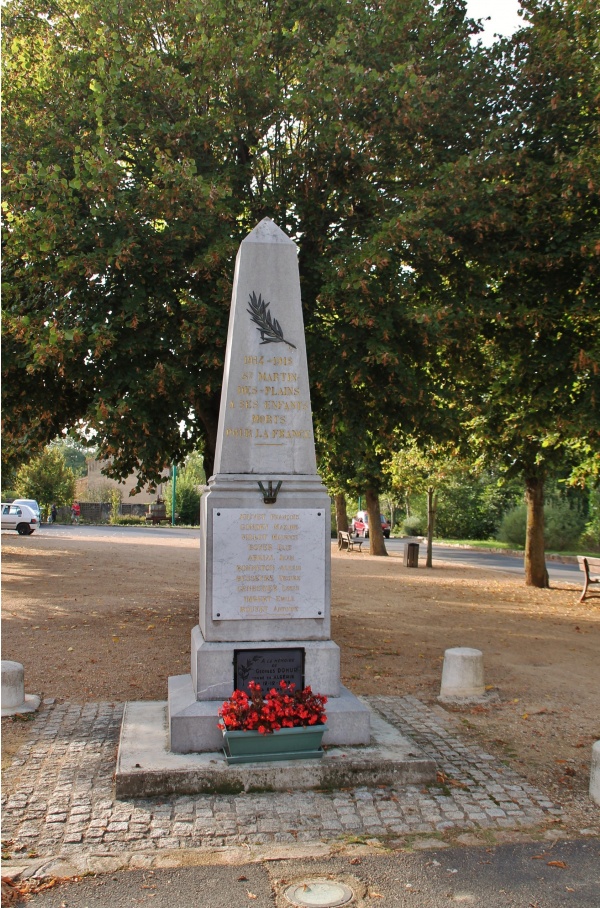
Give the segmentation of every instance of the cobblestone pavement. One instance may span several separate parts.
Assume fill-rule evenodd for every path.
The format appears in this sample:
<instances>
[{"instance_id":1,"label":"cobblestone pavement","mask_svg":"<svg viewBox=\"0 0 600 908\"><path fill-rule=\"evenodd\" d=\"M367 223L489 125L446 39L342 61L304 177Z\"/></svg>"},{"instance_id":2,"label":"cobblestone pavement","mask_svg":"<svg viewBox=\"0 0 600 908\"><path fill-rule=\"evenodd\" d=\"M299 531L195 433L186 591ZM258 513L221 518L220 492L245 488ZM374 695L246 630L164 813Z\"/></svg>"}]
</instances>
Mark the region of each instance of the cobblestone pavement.
<instances>
[{"instance_id":1,"label":"cobblestone pavement","mask_svg":"<svg viewBox=\"0 0 600 908\"><path fill-rule=\"evenodd\" d=\"M113 794L113 778L123 706L105 703L57 704L45 708L35 719L33 734L4 775L2 803L4 848L16 861L30 856L68 858L75 855L118 856L125 852L156 854L159 850L212 849L227 846L261 846L371 839L419 834L434 835L448 830L467 831L530 828L561 814L561 810L509 768L476 746L461 742L452 717L441 709L430 709L415 698L370 697L368 703L437 762L441 783L426 787L356 789L331 792L288 792L177 796L155 799L116 801Z\"/></svg>"}]
</instances>

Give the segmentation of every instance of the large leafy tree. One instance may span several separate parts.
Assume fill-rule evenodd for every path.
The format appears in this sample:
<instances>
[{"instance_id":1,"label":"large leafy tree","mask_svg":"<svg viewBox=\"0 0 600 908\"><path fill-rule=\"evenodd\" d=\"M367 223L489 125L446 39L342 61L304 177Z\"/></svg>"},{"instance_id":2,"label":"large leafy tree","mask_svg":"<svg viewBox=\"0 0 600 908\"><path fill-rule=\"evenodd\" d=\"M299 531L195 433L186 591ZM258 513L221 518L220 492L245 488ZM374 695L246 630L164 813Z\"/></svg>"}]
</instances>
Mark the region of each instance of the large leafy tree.
<instances>
[{"instance_id":1,"label":"large leafy tree","mask_svg":"<svg viewBox=\"0 0 600 908\"><path fill-rule=\"evenodd\" d=\"M462 0L434 4L382 0L368 5L338 0L202 0L95 1L11 0L4 12L5 72L4 170L5 264L4 449L9 460L41 445L67 425L84 424L118 477L139 469L140 480L157 478L165 462L179 461L203 439L208 473L214 448L234 254L241 239L265 214L273 217L298 243L315 414L323 451L335 435L332 467L341 470L353 438L370 439L359 456L366 462L401 420L428 418L431 377L425 365L435 345L436 309L453 290L432 264L437 258L421 225L425 195L455 161L477 147L491 71L481 51L471 47ZM377 491L377 464L369 483Z\"/></svg>"},{"instance_id":2,"label":"large leafy tree","mask_svg":"<svg viewBox=\"0 0 600 908\"><path fill-rule=\"evenodd\" d=\"M439 192L443 222L434 218L434 231L454 236L446 262L463 262L472 292L461 307L447 310L444 355L453 364L468 448L523 479L529 512L525 561L527 584L544 587L548 584L543 541L543 503L545 479L559 466L579 466L581 476L598 468L600 445L600 268L600 154L599 150L600 8L588 0L528 0L524 4L529 25L498 49L506 95L499 95L492 127L479 153L464 159L450 174Z\"/></svg>"}]
</instances>

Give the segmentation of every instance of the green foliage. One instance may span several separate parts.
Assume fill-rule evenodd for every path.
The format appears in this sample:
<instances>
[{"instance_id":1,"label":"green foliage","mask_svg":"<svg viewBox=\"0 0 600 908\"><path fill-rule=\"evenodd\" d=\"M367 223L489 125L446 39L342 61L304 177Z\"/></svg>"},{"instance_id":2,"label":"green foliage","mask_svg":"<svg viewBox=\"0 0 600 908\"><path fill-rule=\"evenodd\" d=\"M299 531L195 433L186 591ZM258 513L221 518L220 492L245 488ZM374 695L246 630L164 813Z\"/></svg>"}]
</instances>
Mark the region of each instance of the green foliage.
<instances>
[{"instance_id":1,"label":"green foliage","mask_svg":"<svg viewBox=\"0 0 600 908\"><path fill-rule=\"evenodd\" d=\"M572 507L566 502L549 504L544 510L545 532L544 532L546 544L550 549L559 551L571 549L577 546L585 527L585 519L580 511Z\"/></svg>"},{"instance_id":2,"label":"green foliage","mask_svg":"<svg viewBox=\"0 0 600 908\"><path fill-rule=\"evenodd\" d=\"M424 514L413 514L410 516L405 518L402 524L401 529L403 535L416 536L423 536L427 531L427 516Z\"/></svg>"},{"instance_id":3,"label":"green foliage","mask_svg":"<svg viewBox=\"0 0 600 908\"><path fill-rule=\"evenodd\" d=\"M113 519L112 514L110 521L111 525L128 526L146 525L146 521L144 517L129 515L120 515Z\"/></svg>"},{"instance_id":4,"label":"green foliage","mask_svg":"<svg viewBox=\"0 0 600 908\"><path fill-rule=\"evenodd\" d=\"M51 446L56 448L62 452L66 464L73 472L76 478L86 476L87 468L86 462L88 457L93 456L94 450L87 447L71 435L64 435L55 439L51 442Z\"/></svg>"},{"instance_id":5,"label":"green foliage","mask_svg":"<svg viewBox=\"0 0 600 908\"><path fill-rule=\"evenodd\" d=\"M585 521L580 511L572 507L565 501L557 501L544 507L544 536L546 547L554 551L569 550L577 547L585 527ZM500 540L522 548L525 545L527 510L525 505L520 505L506 513L501 523L498 535Z\"/></svg>"},{"instance_id":6,"label":"green foliage","mask_svg":"<svg viewBox=\"0 0 600 908\"><path fill-rule=\"evenodd\" d=\"M434 293L451 293L434 266L446 237L428 236L422 225L425 189L433 193L458 159L478 147L492 70L482 51L472 47L461 5L384 2L369 8L356 0L278 0L229 5L220 0L198 2L70 0L50 8L39 0L12 0L3 11L4 121L4 369L5 459L44 442L78 421L97 433L100 457L112 460L112 476L121 479L140 468L140 480L157 479L166 463L179 462L204 439L209 471L214 450L234 260L240 240L267 214L297 242L317 437L327 474L350 480L360 473L373 487L382 475L375 447L389 437L400 419L409 424L435 421L443 411L431 405L437 324Z\"/></svg>"},{"instance_id":7,"label":"green foliage","mask_svg":"<svg viewBox=\"0 0 600 908\"><path fill-rule=\"evenodd\" d=\"M111 488L109 494L109 499L111 507L109 522L112 524L117 524L121 518L121 510L122 494L121 489Z\"/></svg>"},{"instance_id":8,"label":"green foliage","mask_svg":"<svg viewBox=\"0 0 600 908\"><path fill-rule=\"evenodd\" d=\"M61 451L50 446L44 449L42 453L31 459L28 463L21 466L17 471L15 487L18 497L29 498L37 500L43 512L47 512L53 503L60 505L71 504L75 494L75 477L72 470L66 465L64 457Z\"/></svg>"},{"instance_id":9,"label":"green foliage","mask_svg":"<svg viewBox=\"0 0 600 908\"><path fill-rule=\"evenodd\" d=\"M497 533L499 540L521 548L525 546L527 515L527 506L523 504L510 509L504 516L501 522Z\"/></svg>"},{"instance_id":10,"label":"green foliage","mask_svg":"<svg viewBox=\"0 0 600 908\"><path fill-rule=\"evenodd\" d=\"M477 291L469 295L460 313L453 311L447 321L447 355L454 362L462 391L468 448L492 462L500 462L509 474L540 482L569 456L579 475L592 467L600 446L600 308L600 269L597 251L600 204L600 154L597 138L600 120L597 98L600 70L597 42L600 29L600 8L594 0L529 0L525 5L532 26L521 30L498 51L505 98L499 98L493 125L478 154L465 161L442 189L455 198L455 207L447 210L461 254L470 260Z\"/></svg>"},{"instance_id":11,"label":"green foliage","mask_svg":"<svg viewBox=\"0 0 600 908\"><path fill-rule=\"evenodd\" d=\"M600 488L596 488L590 493L589 502L589 518L581 538L582 544L593 551L600 551Z\"/></svg>"},{"instance_id":12,"label":"green foliage","mask_svg":"<svg viewBox=\"0 0 600 908\"><path fill-rule=\"evenodd\" d=\"M443 538L484 540L493 537L507 508L522 496L520 485L514 481L500 485L496 477L485 475L474 477L465 472L461 477L454 480L440 492L436 515L436 535Z\"/></svg>"},{"instance_id":13,"label":"green foliage","mask_svg":"<svg viewBox=\"0 0 600 908\"><path fill-rule=\"evenodd\" d=\"M179 522L188 525L194 526L199 524L200 516L200 494L196 488L191 486L186 485L180 489L178 486L176 493L176 512L179 516Z\"/></svg>"},{"instance_id":14,"label":"green foliage","mask_svg":"<svg viewBox=\"0 0 600 908\"><path fill-rule=\"evenodd\" d=\"M200 452L196 451L191 453L186 460L185 465L177 470L176 481L176 499L175 510L178 515L179 522L188 525L198 525L200 517L200 504L201 490L207 482L203 465L203 457ZM172 512L172 480L167 483L165 490L165 500L168 517Z\"/></svg>"}]
</instances>

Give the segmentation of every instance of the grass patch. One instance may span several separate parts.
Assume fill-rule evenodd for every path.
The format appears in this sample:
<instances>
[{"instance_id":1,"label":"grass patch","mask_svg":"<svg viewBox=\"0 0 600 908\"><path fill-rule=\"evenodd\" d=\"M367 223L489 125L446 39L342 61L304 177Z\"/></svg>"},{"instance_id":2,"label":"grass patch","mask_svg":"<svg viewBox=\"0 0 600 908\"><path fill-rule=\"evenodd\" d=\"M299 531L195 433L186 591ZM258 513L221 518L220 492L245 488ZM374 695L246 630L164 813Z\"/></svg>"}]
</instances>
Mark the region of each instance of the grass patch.
<instances>
[{"instance_id":1,"label":"grass patch","mask_svg":"<svg viewBox=\"0 0 600 908\"><path fill-rule=\"evenodd\" d=\"M471 540L441 539L435 539L434 543L447 545L464 546L484 550L495 550L518 551L524 551L520 547L507 543L494 540Z\"/></svg>"}]
</instances>

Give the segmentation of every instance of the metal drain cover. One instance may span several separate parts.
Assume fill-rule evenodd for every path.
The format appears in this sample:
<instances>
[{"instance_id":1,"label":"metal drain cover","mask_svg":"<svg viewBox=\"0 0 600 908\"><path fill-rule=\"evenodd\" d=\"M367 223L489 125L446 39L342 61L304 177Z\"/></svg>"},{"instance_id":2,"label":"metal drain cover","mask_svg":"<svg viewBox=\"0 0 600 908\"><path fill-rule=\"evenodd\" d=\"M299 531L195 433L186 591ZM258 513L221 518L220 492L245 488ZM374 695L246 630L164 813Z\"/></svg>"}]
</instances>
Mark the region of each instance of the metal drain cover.
<instances>
[{"instance_id":1,"label":"metal drain cover","mask_svg":"<svg viewBox=\"0 0 600 908\"><path fill-rule=\"evenodd\" d=\"M315 879L303 881L289 886L285 891L285 895L292 905L302 908L337 908L348 904L352 901L354 893L347 885L335 881Z\"/></svg>"}]
</instances>

